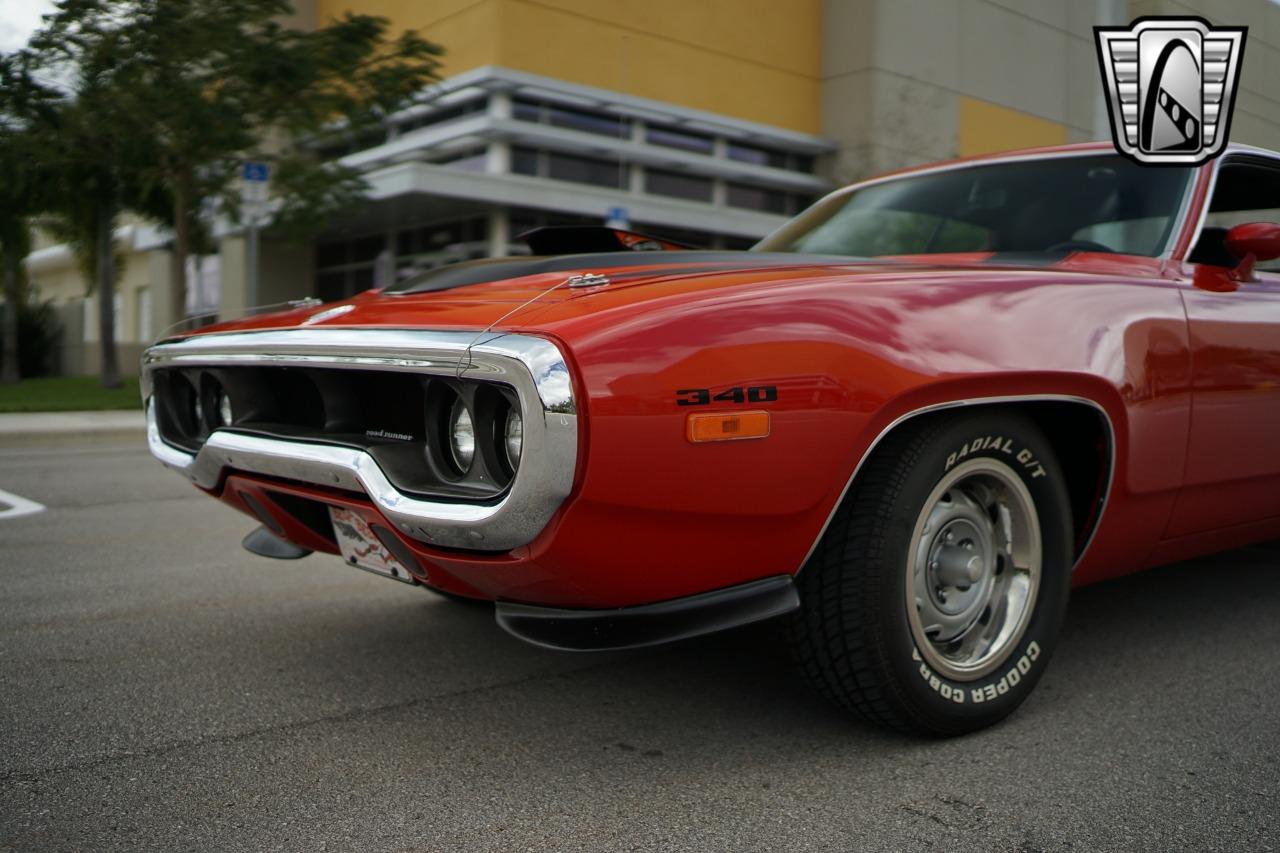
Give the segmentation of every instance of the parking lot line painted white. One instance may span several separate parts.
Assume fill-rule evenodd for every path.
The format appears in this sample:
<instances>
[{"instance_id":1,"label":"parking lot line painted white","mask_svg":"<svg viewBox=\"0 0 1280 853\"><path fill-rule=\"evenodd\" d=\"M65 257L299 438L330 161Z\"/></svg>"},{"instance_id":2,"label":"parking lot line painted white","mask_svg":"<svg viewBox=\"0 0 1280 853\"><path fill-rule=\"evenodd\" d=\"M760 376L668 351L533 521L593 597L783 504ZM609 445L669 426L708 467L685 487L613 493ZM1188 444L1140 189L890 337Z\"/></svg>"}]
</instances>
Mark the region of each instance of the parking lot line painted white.
<instances>
[{"instance_id":1,"label":"parking lot line painted white","mask_svg":"<svg viewBox=\"0 0 1280 853\"><path fill-rule=\"evenodd\" d=\"M0 521L38 513L45 510L45 506L39 503L5 491L0 490L0 506L7 506L7 509L0 509Z\"/></svg>"}]
</instances>

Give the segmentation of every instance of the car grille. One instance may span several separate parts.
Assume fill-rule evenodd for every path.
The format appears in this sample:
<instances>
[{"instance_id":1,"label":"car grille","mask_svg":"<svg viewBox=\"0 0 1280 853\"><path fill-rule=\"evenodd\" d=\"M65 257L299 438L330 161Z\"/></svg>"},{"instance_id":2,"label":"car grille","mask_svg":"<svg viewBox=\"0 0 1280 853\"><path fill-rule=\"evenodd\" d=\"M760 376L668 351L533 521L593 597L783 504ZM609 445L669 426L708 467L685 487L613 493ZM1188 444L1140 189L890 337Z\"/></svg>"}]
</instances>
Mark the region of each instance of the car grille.
<instances>
[{"instance_id":1,"label":"car grille","mask_svg":"<svg viewBox=\"0 0 1280 853\"><path fill-rule=\"evenodd\" d=\"M332 444L365 450L373 459L400 492L476 503L499 498L510 485L519 460L510 460L505 441L507 419L521 410L516 390L505 384L403 372L281 366L201 366L156 368L152 375L157 425L165 442L196 454L214 429L298 441ZM459 406L464 406L472 419L475 443L474 455L468 465L460 462L450 442L451 419Z\"/></svg>"}]
</instances>

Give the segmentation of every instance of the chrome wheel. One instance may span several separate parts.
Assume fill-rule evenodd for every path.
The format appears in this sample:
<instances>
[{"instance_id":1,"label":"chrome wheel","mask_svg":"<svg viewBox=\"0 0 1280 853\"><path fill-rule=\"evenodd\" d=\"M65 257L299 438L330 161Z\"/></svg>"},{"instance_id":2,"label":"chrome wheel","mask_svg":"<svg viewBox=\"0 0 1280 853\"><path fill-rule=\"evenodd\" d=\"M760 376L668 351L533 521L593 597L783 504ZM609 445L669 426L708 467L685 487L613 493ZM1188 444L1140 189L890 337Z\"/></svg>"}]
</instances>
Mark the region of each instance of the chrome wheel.
<instances>
[{"instance_id":1,"label":"chrome wheel","mask_svg":"<svg viewBox=\"0 0 1280 853\"><path fill-rule=\"evenodd\" d=\"M1041 529L1034 501L1020 476L1000 460L983 456L956 466L943 477L925 502L917 520L908 553L906 603L913 639L924 660L940 675L960 682L982 678L1006 660L1022 637L1035 607L1042 569Z\"/></svg>"}]
</instances>

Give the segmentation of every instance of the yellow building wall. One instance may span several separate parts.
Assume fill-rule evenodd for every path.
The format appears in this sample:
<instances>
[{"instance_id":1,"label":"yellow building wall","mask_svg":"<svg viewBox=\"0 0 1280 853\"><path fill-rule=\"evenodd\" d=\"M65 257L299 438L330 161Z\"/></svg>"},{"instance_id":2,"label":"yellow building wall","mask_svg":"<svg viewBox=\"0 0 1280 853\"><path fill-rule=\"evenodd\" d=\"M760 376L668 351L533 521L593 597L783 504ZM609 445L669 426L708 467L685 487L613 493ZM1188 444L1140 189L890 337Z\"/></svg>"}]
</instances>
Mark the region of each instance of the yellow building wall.
<instances>
[{"instance_id":1,"label":"yellow building wall","mask_svg":"<svg viewBox=\"0 0 1280 853\"><path fill-rule=\"evenodd\" d=\"M496 65L810 133L819 132L822 0L649 0L643 3L597 0L316 0L316 22L321 25L348 9L388 17L394 32L412 28L446 48L444 75L452 75L481 65Z\"/></svg>"},{"instance_id":2,"label":"yellow building wall","mask_svg":"<svg viewBox=\"0 0 1280 853\"><path fill-rule=\"evenodd\" d=\"M1064 144L1067 140L1067 129L1064 125L974 98L960 95L958 115L958 154L963 157L1029 147Z\"/></svg>"}]
</instances>

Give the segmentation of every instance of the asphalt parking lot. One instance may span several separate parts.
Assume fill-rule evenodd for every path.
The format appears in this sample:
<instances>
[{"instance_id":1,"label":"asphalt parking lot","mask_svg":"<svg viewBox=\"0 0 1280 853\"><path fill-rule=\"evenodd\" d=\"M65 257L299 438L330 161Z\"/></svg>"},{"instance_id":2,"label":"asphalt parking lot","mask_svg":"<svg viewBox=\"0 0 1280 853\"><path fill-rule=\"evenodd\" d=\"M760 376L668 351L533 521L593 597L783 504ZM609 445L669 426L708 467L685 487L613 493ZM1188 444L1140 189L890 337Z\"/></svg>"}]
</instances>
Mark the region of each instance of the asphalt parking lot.
<instances>
[{"instance_id":1,"label":"asphalt parking lot","mask_svg":"<svg viewBox=\"0 0 1280 853\"><path fill-rule=\"evenodd\" d=\"M44 512L0 520L0 850L905 850L1265 850L1280 846L1280 708L1280 544L1245 549L1077 592L1059 654L1031 701L1000 727L950 742L909 740L847 720L806 691L768 625L660 649L598 656L558 654L528 647L498 631L487 608L462 605L316 557L281 564L250 556L237 543L253 524L203 497L132 444L0 447L0 489L46 505Z\"/></svg>"}]
</instances>

